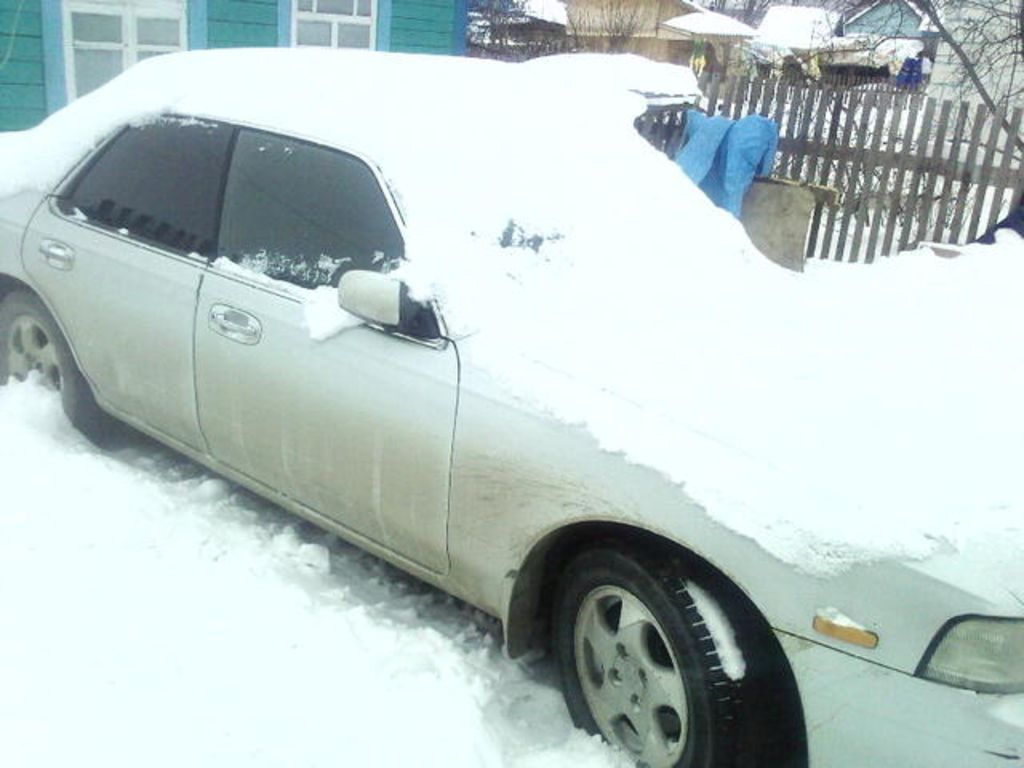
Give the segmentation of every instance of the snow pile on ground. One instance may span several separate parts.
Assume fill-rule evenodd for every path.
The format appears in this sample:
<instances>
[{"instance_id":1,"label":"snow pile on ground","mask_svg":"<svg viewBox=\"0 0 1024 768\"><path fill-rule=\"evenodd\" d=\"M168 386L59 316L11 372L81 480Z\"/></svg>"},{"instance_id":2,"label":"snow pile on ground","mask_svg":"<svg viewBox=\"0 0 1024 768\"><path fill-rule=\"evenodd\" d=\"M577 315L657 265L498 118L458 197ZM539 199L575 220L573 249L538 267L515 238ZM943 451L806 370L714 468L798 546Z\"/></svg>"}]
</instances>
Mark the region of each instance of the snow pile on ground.
<instances>
[{"instance_id":1,"label":"snow pile on ground","mask_svg":"<svg viewBox=\"0 0 1024 768\"><path fill-rule=\"evenodd\" d=\"M510 397L589 430L604 448L662 472L720 521L795 566L820 574L885 556L919 557L992 537L1022 537L1024 477L1017 466L1024 447L1022 308L1015 291L1024 278L1021 240L1012 235L951 262L920 253L867 267L815 264L802 276L777 268L756 252L737 221L711 204L677 167L638 136L632 122L646 104L620 82L602 83L607 58L563 57L520 65L455 59L312 50L200 52L149 59L26 134L0 138L0 168L13 151L32 145L34 158L71 157L121 118L142 119L160 109L241 120L360 149L376 159L402 198L407 224L405 277L415 296L437 298L458 341L464 371L481 370L505 384ZM0 180L0 187L47 186L49 159ZM350 67L359 78L336 77Z\"/></svg>"},{"instance_id":2,"label":"snow pile on ground","mask_svg":"<svg viewBox=\"0 0 1024 768\"><path fill-rule=\"evenodd\" d=\"M531 679L521 666L505 660L468 612L355 550L337 543L148 442L107 456L94 449L67 425L57 397L33 383L0 387L0 466L4 466L0 529L0 764L25 768L85 765L119 767L411 765L541 768L626 766L626 762L597 740L573 729L557 688Z\"/></svg>"}]
</instances>

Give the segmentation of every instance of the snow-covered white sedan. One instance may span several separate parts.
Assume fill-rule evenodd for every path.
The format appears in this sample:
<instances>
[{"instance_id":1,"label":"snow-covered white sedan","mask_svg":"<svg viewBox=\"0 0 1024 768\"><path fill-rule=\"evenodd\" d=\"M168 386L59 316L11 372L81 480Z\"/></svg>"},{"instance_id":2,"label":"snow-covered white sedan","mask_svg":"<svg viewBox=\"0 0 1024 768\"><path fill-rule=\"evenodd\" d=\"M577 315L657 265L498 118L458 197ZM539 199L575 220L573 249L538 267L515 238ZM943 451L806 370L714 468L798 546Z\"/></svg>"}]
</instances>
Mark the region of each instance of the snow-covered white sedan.
<instances>
[{"instance_id":1,"label":"snow-covered white sedan","mask_svg":"<svg viewBox=\"0 0 1024 768\"><path fill-rule=\"evenodd\" d=\"M100 441L114 416L214 470L502 619L508 654L549 647L558 657L572 718L649 767L953 768L1019 765L1024 759L1024 561L1021 557L1021 364L1018 243L1002 242L979 269L912 256L900 266L790 275L759 257L736 222L715 208L632 128L644 100L586 76L587 68L315 51L194 52L148 60L28 132L0 137L0 380L38 375L60 391L68 418Z\"/></svg>"}]
</instances>

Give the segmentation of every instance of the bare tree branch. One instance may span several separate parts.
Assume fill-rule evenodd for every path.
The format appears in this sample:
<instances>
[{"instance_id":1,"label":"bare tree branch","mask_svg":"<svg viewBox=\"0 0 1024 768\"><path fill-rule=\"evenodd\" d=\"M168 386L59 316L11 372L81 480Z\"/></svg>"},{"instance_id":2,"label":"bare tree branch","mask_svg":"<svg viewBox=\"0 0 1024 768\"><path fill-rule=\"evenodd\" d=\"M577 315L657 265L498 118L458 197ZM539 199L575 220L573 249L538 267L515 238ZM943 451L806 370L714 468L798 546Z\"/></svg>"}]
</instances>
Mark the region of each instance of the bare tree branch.
<instances>
[{"instance_id":1,"label":"bare tree branch","mask_svg":"<svg viewBox=\"0 0 1024 768\"><path fill-rule=\"evenodd\" d=\"M995 114L999 112L999 106L979 75L976 59L970 55L958 37L944 21L934 0L918 0L917 5L928 18L942 39L956 55L964 72L985 105ZM1017 148L1024 152L1024 140L1019 135L1014 138ZM1024 0L1016 0L1018 4L1018 20L1024 13ZM1002 128L1009 134L1011 130L1010 122L1004 118ZM998 9L994 4L981 9L998 13ZM1005 0L1004 5L1009 6L1011 0ZM991 24L994 19L988 18L987 22Z\"/></svg>"}]
</instances>

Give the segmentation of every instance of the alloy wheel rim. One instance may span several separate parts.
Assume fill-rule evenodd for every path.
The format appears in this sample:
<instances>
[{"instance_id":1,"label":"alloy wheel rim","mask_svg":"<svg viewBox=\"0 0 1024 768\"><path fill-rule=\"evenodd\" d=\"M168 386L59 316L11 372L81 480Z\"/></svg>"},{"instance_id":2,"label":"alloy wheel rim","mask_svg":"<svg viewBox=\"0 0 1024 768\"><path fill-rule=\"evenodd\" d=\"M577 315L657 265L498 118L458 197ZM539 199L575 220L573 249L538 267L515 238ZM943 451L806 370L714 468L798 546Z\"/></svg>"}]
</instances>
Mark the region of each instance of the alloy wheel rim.
<instances>
[{"instance_id":1,"label":"alloy wheel rim","mask_svg":"<svg viewBox=\"0 0 1024 768\"><path fill-rule=\"evenodd\" d=\"M62 376L55 346L44 328L30 316L20 316L13 321L7 342L7 372L19 380L25 380L32 371L38 372L47 386L59 390L61 386Z\"/></svg>"},{"instance_id":2,"label":"alloy wheel rim","mask_svg":"<svg viewBox=\"0 0 1024 768\"><path fill-rule=\"evenodd\" d=\"M678 762L685 748L689 721L686 691L677 660L667 640L666 632L644 603L629 591L610 585L592 590L581 603L574 630L574 641L577 672L584 696L596 723L607 740L632 754L640 765L649 768L668 768Z\"/></svg>"}]
</instances>

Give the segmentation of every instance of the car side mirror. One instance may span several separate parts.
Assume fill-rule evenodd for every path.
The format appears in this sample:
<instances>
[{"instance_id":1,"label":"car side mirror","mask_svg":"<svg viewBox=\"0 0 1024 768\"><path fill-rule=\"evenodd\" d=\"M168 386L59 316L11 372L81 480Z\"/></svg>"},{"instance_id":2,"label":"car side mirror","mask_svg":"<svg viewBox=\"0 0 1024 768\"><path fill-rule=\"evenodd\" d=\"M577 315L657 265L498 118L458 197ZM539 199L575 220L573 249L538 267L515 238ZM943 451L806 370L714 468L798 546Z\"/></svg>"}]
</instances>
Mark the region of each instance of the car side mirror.
<instances>
[{"instance_id":1,"label":"car side mirror","mask_svg":"<svg viewBox=\"0 0 1024 768\"><path fill-rule=\"evenodd\" d=\"M365 321L417 339L430 340L439 339L441 335L436 315L430 306L413 300L409 297L407 288L401 281L378 272L366 270L349 270L342 275L338 288L338 303L341 308Z\"/></svg>"},{"instance_id":2,"label":"car side mirror","mask_svg":"<svg viewBox=\"0 0 1024 768\"><path fill-rule=\"evenodd\" d=\"M339 282L338 293L338 305L346 311L368 322L387 327L397 327L400 322L401 291L402 285L399 281L377 272L365 270L349 270L343 274Z\"/></svg>"}]
</instances>

